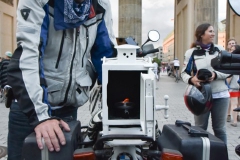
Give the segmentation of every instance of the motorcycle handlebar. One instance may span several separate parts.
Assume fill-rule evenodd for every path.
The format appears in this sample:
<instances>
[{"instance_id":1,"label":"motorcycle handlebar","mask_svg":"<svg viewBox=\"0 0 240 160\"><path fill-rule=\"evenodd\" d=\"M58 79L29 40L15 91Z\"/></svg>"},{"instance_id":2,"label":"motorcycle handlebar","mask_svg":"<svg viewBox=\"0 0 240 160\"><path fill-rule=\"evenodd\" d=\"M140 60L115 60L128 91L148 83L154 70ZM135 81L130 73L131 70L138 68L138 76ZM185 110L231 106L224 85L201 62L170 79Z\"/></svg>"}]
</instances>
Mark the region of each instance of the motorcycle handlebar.
<instances>
[{"instance_id":1,"label":"motorcycle handlebar","mask_svg":"<svg viewBox=\"0 0 240 160\"><path fill-rule=\"evenodd\" d=\"M211 66L216 70L227 74L231 74L238 75L240 74L240 69L239 71L240 65L240 54L233 54L229 53L226 51L222 51L219 55L211 60Z\"/></svg>"},{"instance_id":2,"label":"motorcycle handlebar","mask_svg":"<svg viewBox=\"0 0 240 160\"><path fill-rule=\"evenodd\" d=\"M141 53L137 54L137 57L143 57L147 55L148 54L152 53L159 52L159 51L158 47L157 49L153 49L146 51L142 51Z\"/></svg>"},{"instance_id":3,"label":"motorcycle handlebar","mask_svg":"<svg viewBox=\"0 0 240 160\"><path fill-rule=\"evenodd\" d=\"M240 55L238 54L232 54L232 63L240 63Z\"/></svg>"},{"instance_id":4,"label":"motorcycle handlebar","mask_svg":"<svg viewBox=\"0 0 240 160\"><path fill-rule=\"evenodd\" d=\"M240 54L231 54L227 53L229 54L223 53L222 55L222 59L221 63L239 63L240 61Z\"/></svg>"}]
</instances>

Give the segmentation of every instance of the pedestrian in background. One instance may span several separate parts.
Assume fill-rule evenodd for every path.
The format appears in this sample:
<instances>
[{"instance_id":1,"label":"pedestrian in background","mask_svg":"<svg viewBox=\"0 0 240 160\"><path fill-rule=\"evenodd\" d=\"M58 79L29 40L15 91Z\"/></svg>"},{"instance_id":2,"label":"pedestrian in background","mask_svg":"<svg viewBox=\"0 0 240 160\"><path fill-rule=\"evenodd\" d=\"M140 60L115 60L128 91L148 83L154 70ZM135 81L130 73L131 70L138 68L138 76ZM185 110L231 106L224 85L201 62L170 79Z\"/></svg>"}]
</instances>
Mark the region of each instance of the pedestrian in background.
<instances>
[{"instance_id":1,"label":"pedestrian in background","mask_svg":"<svg viewBox=\"0 0 240 160\"><path fill-rule=\"evenodd\" d=\"M176 78L176 81L180 80L179 79L179 72L180 62L176 56L175 59L172 61L173 65Z\"/></svg>"},{"instance_id":2,"label":"pedestrian in background","mask_svg":"<svg viewBox=\"0 0 240 160\"><path fill-rule=\"evenodd\" d=\"M1 65L3 59L4 58L0 57L0 67Z\"/></svg>"},{"instance_id":3,"label":"pedestrian in background","mask_svg":"<svg viewBox=\"0 0 240 160\"><path fill-rule=\"evenodd\" d=\"M233 123L231 123L231 126L236 127L237 127L237 121L239 121L239 117L238 113L233 111L233 109L237 108L240 104L239 98L240 100L239 89L239 82L238 84L239 79L239 75L232 75L234 76L230 77L226 80L229 87L230 99L230 103L229 108L230 112L227 119L228 122L231 122L231 114L232 116ZM240 54L240 46L238 45L233 45L230 50L235 54Z\"/></svg>"},{"instance_id":4,"label":"pedestrian in background","mask_svg":"<svg viewBox=\"0 0 240 160\"><path fill-rule=\"evenodd\" d=\"M167 66L167 74L169 72L171 68L169 64Z\"/></svg>"},{"instance_id":5,"label":"pedestrian in background","mask_svg":"<svg viewBox=\"0 0 240 160\"><path fill-rule=\"evenodd\" d=\"M235 47L233 47L237 44L237 40L236 42L235 38L231 37L233 38L230 38L227 42L227 51L231 53L233 52L233 48L235 51ZM231 115L235 114L234 115L234 116L238 113L233 113L232 109L230 108L232 108L231 105L231 99L229 105L228 109L227 122L231 122L232 119ZM237 117L237 121L240 121L240 117L238 114Z\"/></svg>"},{"instance_id":6,"label":"pedestrian in background","mask_svg":"<svg viewBox=\"0 0 240 160\"><path fill-rule=\"evenodd\" d=\"M2 63L3 58L1 56L0 58L0 68ZM0 79L0 85L1 83L1 77ZM0 86L0 88L1 88L1 87Z\"/></svg>"},{"instance_id":7,"label":"pedestrian in background","mask_svg":"<svg viewBox=\"0 0 240 160\"><path fill-rule=\"evenodd\" d=\"M195 85L193 86L200 87L200 83L203 82L197 78L197 73L199 69L207 69L212 73L212 77L208 79L208 84L209 82L212 90L212 108L207 112L198 116L194 115L195 125L207 130L208 126L208 120L211 113L212 120L212 126L215 136L224 141L226 145L227 143L226 126L226 122L227 112L229 101L229 94L227 85L225 84L225 80L229 75L214 70L211 65L211 59L215 58L223 48L214 44L214 39L215 35L213 26L207 23L203 23L197 27L195 33L196 41L192 44L191 49L187 50L185 54L185 58L183 68L181 73L183 81L188 84Z\"/></svg>"},{"instance_id":8,"label":"pedestrian in background","mask_svg":"<svg viewBox=\"0 0 240 160\"><path fill-rule=\"evenodd\" d=\"M4 89L4 86L7 85L7 82L8 78L7 80L8 75L8 71L7 68L10 61L11 56L12 58L12 53L10 51L6 51L8 52L5 52L5 59L2 60L0 68L0 85L1 89Z\"/></svg>"},{"instance_id":9,"label":"pedestrian in background","mask_svg":"<svg viewBox=\"0 0 240 160\"><path fill-rule=\"evenodd\" d=\"M158 63L155 61L153 61L153 67L154 65L153 70L153 71L155 75L155 77L158 81L159 79L159 73L158 69L159 71Z\"/></svg>"},{"instance_id":10,"label":"pedestrian in background","mask_svg":"<svg viewBox=\"0 0 240 160\"><path fill-rule=\"evenodd\" d=\"M10 51L6 51L8 52L5 52L5 58L0 57L0 102L4 102L6 98L5 94L4 87L7 83L7 67L9 63L9 59L12 57L12 53Z\"/></svg>"},{"instance_id":11,"label":"pedestrian in background","mask_svg":"<svg viewBox=\"0 0 240 160\"><path fill-rule=\"evenodd\" d=\"M233 38L230 38L227 42L227 50L228 52L232 52L232 47L236 45L237 44L237 40L236 42L235 38L231 37Z\"/></svg>"}]
</instances>

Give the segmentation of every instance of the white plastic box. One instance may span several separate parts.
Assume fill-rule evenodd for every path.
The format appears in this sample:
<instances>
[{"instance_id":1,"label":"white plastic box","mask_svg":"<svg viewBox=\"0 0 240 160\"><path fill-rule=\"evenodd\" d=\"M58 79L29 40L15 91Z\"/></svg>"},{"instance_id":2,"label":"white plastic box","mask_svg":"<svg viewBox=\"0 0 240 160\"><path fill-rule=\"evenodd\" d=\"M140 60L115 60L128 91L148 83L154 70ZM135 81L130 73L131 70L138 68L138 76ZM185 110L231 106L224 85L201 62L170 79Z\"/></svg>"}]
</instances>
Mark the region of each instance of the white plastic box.
<instances>
[{"instance_id":1,"label":"white plastic box","mask_svg":"<svg viewBox=\"0 0 240 160\"><path fill-rule=\"evenodd\" d=\"M102 81L102 91L103 123L103 135L116 134L124 134L145 135L151 137L155 140L155 113L154 111L155 101L154 97L155 93L155 81L154 74L152 71L153 66L151 58L136 58L136 50L140 47L131 45L122 45L116 47L118 52L117 58L103 58L102 73L103 78ZM116 103L122 101L127 98L134 103L134 112L130 111L129 117L127 118L122 116L122 112L116 109Z\"/></svg>"}]
</instances>

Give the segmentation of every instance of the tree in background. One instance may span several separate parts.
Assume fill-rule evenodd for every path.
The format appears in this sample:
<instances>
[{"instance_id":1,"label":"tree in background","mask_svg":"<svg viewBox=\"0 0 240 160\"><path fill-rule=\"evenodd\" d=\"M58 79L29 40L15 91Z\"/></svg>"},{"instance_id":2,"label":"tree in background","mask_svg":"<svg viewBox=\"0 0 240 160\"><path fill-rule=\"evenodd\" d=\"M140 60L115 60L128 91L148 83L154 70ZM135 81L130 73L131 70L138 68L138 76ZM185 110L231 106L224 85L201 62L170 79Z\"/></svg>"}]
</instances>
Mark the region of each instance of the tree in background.
<instances>
[{"instance_id":1,"label":"tree in background","mask_svg":"<svg viewBox=\"0 0 240 160\"><path fill-rule=\"evenodd\" d=\"M161 60L156 57L154 59L153 57L152 63L156 62L158 65L159 66L161 66Z\"/></svg>"}]
</instances>

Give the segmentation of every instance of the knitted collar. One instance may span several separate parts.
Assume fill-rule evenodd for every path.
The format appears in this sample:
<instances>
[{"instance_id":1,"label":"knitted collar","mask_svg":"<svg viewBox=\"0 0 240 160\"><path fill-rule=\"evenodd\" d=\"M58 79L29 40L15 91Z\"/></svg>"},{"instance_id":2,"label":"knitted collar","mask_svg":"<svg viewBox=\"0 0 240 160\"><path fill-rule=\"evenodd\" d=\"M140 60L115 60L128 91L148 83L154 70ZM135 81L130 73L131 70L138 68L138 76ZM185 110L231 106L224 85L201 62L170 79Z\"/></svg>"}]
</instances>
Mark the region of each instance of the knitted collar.
<instances>
[{"instance_id":1,"label":"knitted collar","mask_svg":"<svg viewBox=\"0 0 240 160\"><path fill-rule=\"evenodd\" d=\"M196 46L198 47L202 47L200 48L205 50L210 48L212 46L210 45L214 45L212 43L208 44L204 44L198 41L196 41Z\"/></svg>"},{"instance_id":2,"label":"knitted collar","mask_svg":"<svg viewBox=\"0 0 240 160\"><path fill-rule=\"evenodd\" d=\"M195 51L199 54L205 54L206 51L209 51L209 54L214 54L217 50L217 52L221 52L220 51L217 46L216 48L212 42L209 47L208 45L207 48L206 47L206 46L204 47L207 49L205 49L203 48L204 46L199 45L201 44L196 44L197 51L196 49Z\"/></svg>"},{"instance_id":3,"label":"knitted collar","mask_svg":"<svg viewBox=\"0 0 240 160\"><path fill-rule=\"evenodd\" d=\"M54 21L55 29L58 30L62 30L66 29L75 28L79 26L85 22L87 20L90 13L90 9L92 1L93 0L85 0L80 4L75 3L74 0L58 0L54 2Z\"/></svg>"}]
</instances>

